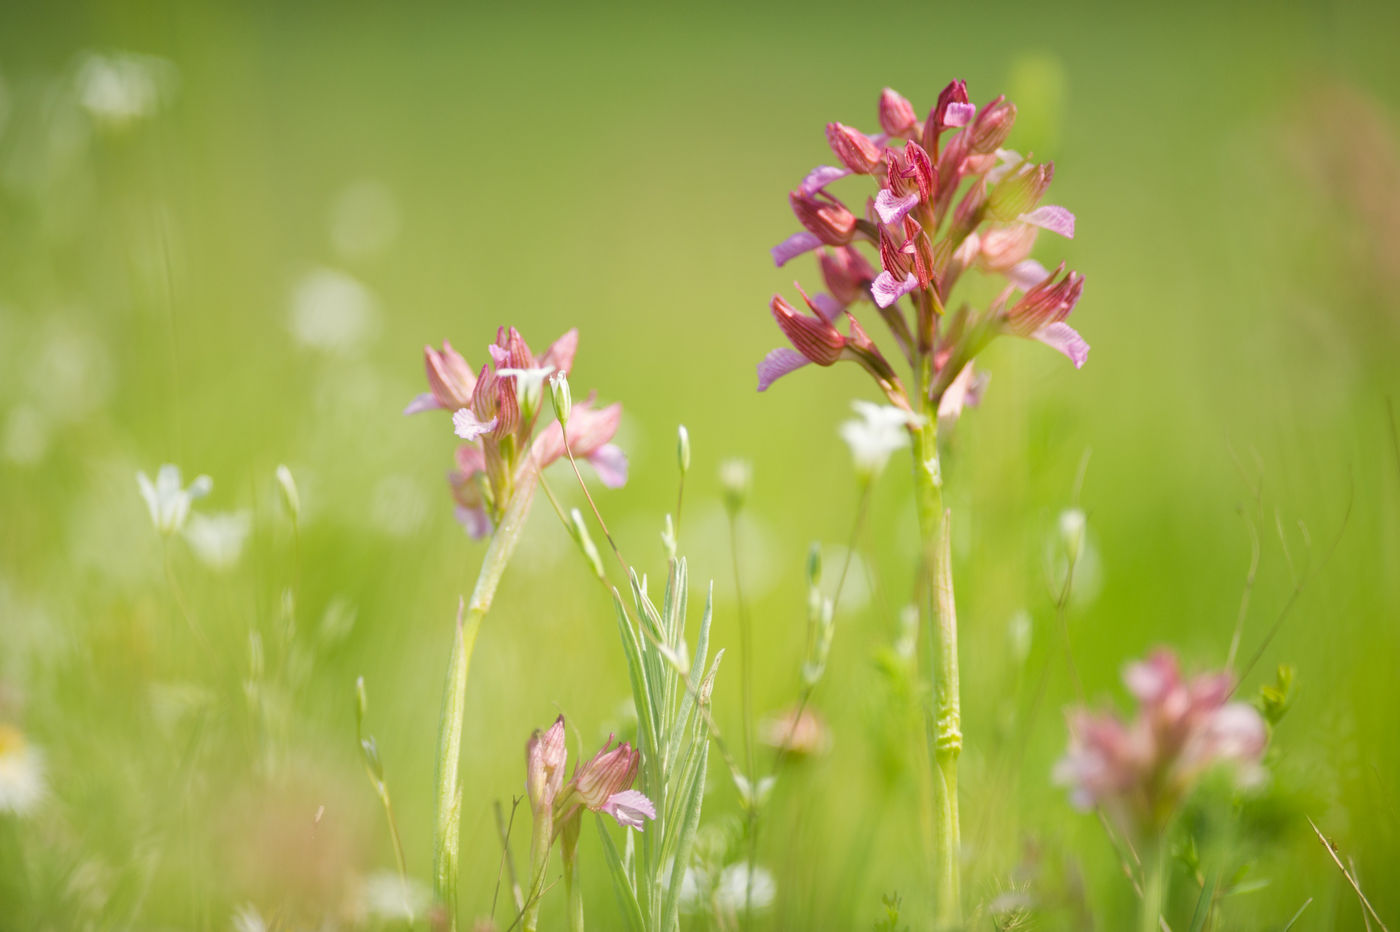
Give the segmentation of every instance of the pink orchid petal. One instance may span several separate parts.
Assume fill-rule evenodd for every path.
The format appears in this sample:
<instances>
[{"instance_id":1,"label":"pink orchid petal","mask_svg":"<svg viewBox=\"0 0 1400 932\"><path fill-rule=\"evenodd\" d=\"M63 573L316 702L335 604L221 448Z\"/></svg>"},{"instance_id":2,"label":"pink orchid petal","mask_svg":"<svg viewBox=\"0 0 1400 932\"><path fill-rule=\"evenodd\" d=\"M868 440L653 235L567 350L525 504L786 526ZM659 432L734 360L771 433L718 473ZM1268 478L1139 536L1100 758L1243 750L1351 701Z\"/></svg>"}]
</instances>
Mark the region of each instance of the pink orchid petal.
<instances>
[{"instance_id":1,"label":"pink orchid petal","mask_svg":"<svg viewBox=\"0 0 1400 932\"><path fill-rule=\"evenodd\" d=\"M644 829L644 819L655 819L655 808L650 799L638 790L625 790L609 797L601 807L601 811L613 816L620 825L634 828L640 831Z\"/></svg>"},{"instance_id":2,"label":"pink orchid petal","mask_svg":"<svg viewBox=\"0 0 1400 932\"><path fill-rule=\"evenodd\" d=\"M827 166L823 165L815 168L806 176L800 186L800 190L806 195L814 195L822 190L829 184L841 178L851 174L850 170L842 167Z\"/></svg>"},{"instance_id":3,"label":"pink orchid petal","mask_svg":"<svg viewBox=\"0 0 1400 932\"><path fill-rule=\"evenodd\" d=\"M488 421L481 421L471 409L463 408L453 414L453 422L455 434L465 440L473 441L495 429L498 423L498 417L493 417Z\"/></svg>"},{"instance_id":4,"label":"pink orchid petal","mask_svg":"<svg viewBox=\"0 0 1400 932\"><path fill-rule=\"evenodd\" d=\"M619 488L625 485L628 477L628 461L625 453L616 445L609 443L598 448L591 454L587 458L604 486L610 488Z\"/></svg>"},{"instance_id":5,"label":"pink orchid petal","mask_svg":"<svg viewBox=\"0 0 1400 932\"><path fill-rule=\"evenodd\" d=\"M488 345L488 350L491 357L496 368L506 367L510 367L510 353L509 349L493 344Z\"/></svg>"},{"instance_id":6,"label":"pink orchid petal","mask_svg":"<svg viewBox=\"0 0 1400 932\"><path fill-rule=\"evenodd\" d=\"M812 233L804 231L793 235L774 247L770 251L776 266L781 267L789 261L797 256L817 248L821 245L821 240Z\"/></svg>"},{"instance_id":7,"label":"pink orchid petal","mask_svg":"<svg viewBox=\"0 0 1400 932\"><path fill-rule=\"evenodd\" d=\"M455 508L454 515L456 519L465 529L469 536L475 539L481 539L489 536L493 528L490 520L483 507L470 508L460 505Z\"/></svg>"},{"instance_id":8,"label":"pink orchid petal","mask_svg":"<svg viewBox=\"0 0 1400 932\"><path fill-rule=\"evenodd\" d=\"M1070 211L1063 207L1052 205L1045 205L1019 217L1021 221L1046 229L1068 238L1073 238L1075 229L1075 217Z\"/></svg>"},{"instance_id":9,"label":"pink orchid petal","mask_svg":"<svg viewBox=\"0 0 1400 932\"><path fill-rule=\"evenodd\" d=\"M1047 345L1069 358L1077 369L1082 367L1087 359L1090 347L1072 327L1062 322L1055 322L1041 328L1030 335L1034 339Z\"/></svg>"},{"instance_id":10,"label":"pink orchid petal","mask_svg":"<svg viewBox=\"0 0 1400 932\"><path fill-rule=\"evenodd\" d=\"M1024 292L1029 290L1046 279L1049 273L1042 264L1035 260L1028 259L1016 264L1005 273L1008 281L1014 286Z\"/></svg>"},{"instance_id":11,"label":"pink orchid petal","mask_svg":"<svg viewBox=\"0 0 1400 932\"><path fill-rule=\"evenodd\" d=\"M572 328L556 340L537 361L539 368L551 367L567 376L571 371L578 344L579 335L577 328Z\"/></svg>"},{"instance_id":12,"label":"pink orchid petal","mask_svg":"<svg viewBox=\"0 0 1400 932\"><path fill-rule=\"evenodd\" d=\"M939 404L938 413L940 420L956 420L960 415L965 405L972 403L969 398L973 385L974 377L973 366L970 361L958 374L945 392Z\"/></svg>"},{"instance_id":13,"label":"pink orchid petal","mask_svg":"<svg viewBox=\"0 0 1400 932\"><path fill-rule=\"evenodd\" d=\"M431 392L418 395L406 406L403 412L404 415L410 415L426 411L440 409L441 406L434 395Z\"/></svg>"},{"instance_id":14,"label":"pink orchid petal","mask_svg":"<svg viewBox=\"0 0 1400 932\"><path fill-rule=\"evenodd\" d=\"M945 112L944 125L948 127L961 127L966 125L972 120L976 113L976 105L969 103L950 103Z\"/></svg>"},{"instance_id":15,"label":"pink orchid petal","mask_svg":"<svg viewBox=\"0 0 1400 932\"><path fill-rule=\"evenodd\" d=\"M967 268L974 262L981 248L981 238L975 231L967 235L959 246L954 252L952 258L961 268Z\"/></svg>"},{"instance_id":16,"label":"pink orchid petal","mask_svg":"<svg viewBox=\"0 0 1400 932\"><path fill-rule=\"evenodd\" d=\"M888 190L882 189L875 198L875 208L881 219L887 225L893 225L900 222L918 202L919 196L917 192L913 191L903 197L898 197Z\"/></svg>"},{"instance_id":17,"label":"pink orchid petal","mask_svg":"<svg viewBox=\"0 0 1400 932\"><path fill-rule=\"evenodd\" d=\"M882 271L875 279L872 284L872 295L877 305L882 308L888 308L901 297L915 290L918 286L918 281L915 275L911 272L903 282L898 281L887 271Z\"/></svg>"},{"instance_id":18,"label":"pink orchid petal","mask_svg":"<svg viewBox=\"0 0 1400 932\"><path fill-rule=\"evenodd\" d=\"M788 347L771 350L757 366L758 381L758 391L763 392L779 378L809 363L807 359L795 350Z\"/></svg>"},{"instance_id":19,"label":"pink orchid petal","mask_svg":"<svg viewBox=\"0 0 1400 932\"><path fill-rule=\"evenodd\" d=\"M834 324L844 311L846 307L837 298L825 293L819 293L807 303L829 323Z\"/></svg>"}]
</instances>

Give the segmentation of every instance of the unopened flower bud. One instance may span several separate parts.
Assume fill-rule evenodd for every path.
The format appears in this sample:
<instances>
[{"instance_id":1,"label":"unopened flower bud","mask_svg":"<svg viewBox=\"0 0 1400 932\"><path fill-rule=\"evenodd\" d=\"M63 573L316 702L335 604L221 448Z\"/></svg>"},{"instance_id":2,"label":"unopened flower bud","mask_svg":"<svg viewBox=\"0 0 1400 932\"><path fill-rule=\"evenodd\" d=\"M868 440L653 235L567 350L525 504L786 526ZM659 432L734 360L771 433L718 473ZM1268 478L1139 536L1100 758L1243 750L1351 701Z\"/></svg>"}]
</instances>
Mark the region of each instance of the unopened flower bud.
<instances>
[{"instance_id":1,"label":"unopened flower bud","mask_svg":"<svg viewBox=\"0 0 1400 932\"><path fill-rule=\"evenodd\" d=\"M527 744L527 792L533 810L538 811L550 808L563 783L564 771L567 755L564 718L561 714L548 730L535 732Z\"/></svg>"},{"instance_id":2,"label":"unopened flower bud","mask_svg":"<svg viewBox=\"0 0 1400 932\"><path fill-rule=\"evenodd\" d=\"M876 274L865 259L853 246L845 246L830 250L823 250L817 255L822 275L828 291L842 304L849 305L865 295Z\"/></svg>"},{"instance_id":3,"label":"unopened flower bud","mask_svg":"<svg viewBox=\"0 0 1400 932\"><path fill-rule=\"evenodd\" d=\"M570 385L566 375L562 372L557 372L548 379L550 396L555 415L561 425L566 425L572 409L572 403Z\"/></svg>"},{"instance_id":4,"label":"unopened flower bud","mask_svg":"<svg viewBox=\"0 0 1400 932\"><path fill-rule=\"evenodd\" d=\"M746 460L734 458L721 462L719 469L719 479L726 507L732 514L737 513L743 506L751 488L752 478L752 465Z\"/></svg>"},{"instance_id":5,"label":"unopened flower bud","mask_svg":"<svg viewBox=\"0 0 1400 932\"><path fill-rule=\"evenodd\" d=\"M1017 113L1015 105L1006 100L1001 94L979 114L969 129L971 152L975 154L991 153L1000 147L1010 134Z\"/></svg>"},{"instance_id":6,"label":"unopened flower bud","mask_svg":"<svg viewBox=\"0 0 1400 932\"><path fill-rule=\"evenodd\" d=\"M688 431L684 424L678 427L677 447L678 465L683 476L687 473L690 467L691 457L690 441Z\"/></svg>"},{"instance_id":7,"label":"unopened flower bud","mask_svg":"<svg viewBox=\"0 0 1400 932\"><path fill-rule=\"evenodd\" d=\"M883 157L881 150L869 137L859 131L837 122L827 124L826 131L828 142L840 161L851 171L858 174L868 174L881 164Z\"/></svg>"},{"instance_id":8,"label":"unopened flower bud","mask_svg":"<svg viewBox=\"0 0 1400 932\"><path fill-rule=\"evenodd\" d=\"M803 227L827 245L844 245L850 242L854 235L857 219L843 204L830 198L821 200L801 190L795 190L789 194L790 204L795 215Z\"/></svg>"},{"instance_id":9,"label":"unopened flower bud","mask_svg":"<svg viewBox=\"0 0 1400 932\"><path fill-rule=\"evenodd\" d=\"M896 91L887 87L882 92L879 103L879 121L883 130L891 137L903 137L916 130L917 116L910 102Z\"/></svg>"},{"instance_id":10,"label":"unopened flower bud","mask_svg":"<svg viewBox=\"0 0 1400 932\"><path fill-rule=\"evenodd\" d=\"M1061 543L1064 549L1064 553L1071 563L1077 562L1082 555L1085 541L1086 519L1084 512L1078 508L1070 508L1061 512L1058 521L1058 529Z\"/></svg>"}]
</instances>

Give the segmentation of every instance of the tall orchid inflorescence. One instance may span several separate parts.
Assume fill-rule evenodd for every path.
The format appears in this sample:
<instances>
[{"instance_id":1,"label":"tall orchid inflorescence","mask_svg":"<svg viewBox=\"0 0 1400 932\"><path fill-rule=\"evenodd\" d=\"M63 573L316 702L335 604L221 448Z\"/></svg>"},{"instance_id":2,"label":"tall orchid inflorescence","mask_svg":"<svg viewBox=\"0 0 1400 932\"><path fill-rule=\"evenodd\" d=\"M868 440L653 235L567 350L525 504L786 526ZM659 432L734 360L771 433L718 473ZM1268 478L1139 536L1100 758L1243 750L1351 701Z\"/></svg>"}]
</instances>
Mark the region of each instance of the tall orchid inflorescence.
<instances>
[{"instance_id":1,"label":"tall orchid inflorescence","mask_svg":"<svg viewBox=\"0 0 1400 932\"><path fill-rule=\"evenodd\" d=\"M1053 175L1053 163L1038 164L1004 147L1017 108L999 95L979 112L969 101L964 81L949 83L926 119L920 122L909 100L887 88L878 102L881 133L872 136L840 123L828 123L825 135L841 166L817 166L788 197L802 230L771 250L777 266L815 249L828 292L811 297L798 286L811 315L800 312L776 294L770 310L793 347L772 350L758 366L760 392L780 377L809 363L825 366L849 359L867 370L894 404L919 415L928 410L955 416L975 386L971 361L996 335L1011 334L1045 342L1082 367L1090 347L1065 321L1082 294L1084 276L1060 266L1051 272L1029 256L1041 229L1072 238L1075 218L1066 208L1041 203ZM907 387L853 310L864 301L872 302L912 371L913 385ZM975 269L1003 280L1003 290L983 309L953 302L952 292L965 272ZM834 182L851 175L865 176L877 184L860 217L827 190ZM878 272L856 245L862 242L877 253Z\"/></svg>"},{"instance_id":2,"label":"tall orchid inflorescence","mask_svg":"<svg viewBox=\"0 0 1400 932\"><path fill-rule=\"evenodd\" d=\"M938 771L932 785L934 894L940 928L961 925L961 850L957 766L963 743L960 714L956 614L952 576L950 515L943 503L938 421L950 421L981 392L973 361L998 335L1007 334L1038 340L1060 351L1078 367L1086 361L1089 345L1065 322L1082 294L1084 278L1060 265L1051 272L1029 256L1041 229L1072 238L1075 217L1063 207L1042 203L1054 171L1004 147L1017 110L1000 95L979 111L969 101L964 81L946 86L922 122L907 99L887 88L878 100L879 134L870 135L835 121L826 126L826 138L840 165L816 167L788 197L802 230L772 249L777 266L815 249L827 291L813 296L796 286L811 313L801 312L777 294L769 307L791 346L772 350L758 365L758 391L800 367L853 361L868 372L896 410L873 418L881 430L846 430L866 482L895 447L887 428L904 429L912 439L915 487L928 597L922 610L930 632L933 705L929 732ZM909 368L903 377L861 322L856 308L871 302ZM999 293L981 308L953 298L963 275L975 269L1001 282ZM828 190L847 176L861 176L876 182L860 216Z\"/></svg>"},{"instance_id":3,"label":"tall orchid inflorescence","mask_svg":"<svg viewBox=\"0 0 1400 932\"><path fill-rule=\"evenodd\" d=\"M454 432L466 442L456 452L456 469L448 476L457 502L456 516L473 537L486 537L502 517L522 468L542 469L566 454L564 429L556 420L535 436L536 422L541 410L545 379L570 373L578 343L577 329L571 329L537 357L516 329L500 327L495 342L487 347L492 361L475 372L462 355L445 342L441 351L425 346L425 365L430 391L415 398L405 409L405 414L440 409L452 412ZM568 452L591 462L605 486L623 486L627 477L626 455L610 442L622 417L619 403L599 409L591 398L571 407L567 428Z\"/></svg>"}]
</instances>

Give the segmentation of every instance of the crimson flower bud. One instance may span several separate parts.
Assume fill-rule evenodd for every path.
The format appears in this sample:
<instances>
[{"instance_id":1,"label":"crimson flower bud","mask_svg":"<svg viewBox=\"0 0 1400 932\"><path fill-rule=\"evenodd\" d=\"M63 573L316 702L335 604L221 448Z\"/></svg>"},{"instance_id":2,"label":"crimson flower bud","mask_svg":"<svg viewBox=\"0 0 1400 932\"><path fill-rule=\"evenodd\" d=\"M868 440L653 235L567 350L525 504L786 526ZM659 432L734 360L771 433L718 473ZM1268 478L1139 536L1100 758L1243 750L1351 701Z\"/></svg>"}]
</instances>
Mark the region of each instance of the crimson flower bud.
<instances>
[{"instance_id":1,"label":"crimson flower bud","mask_svg":"<svg viewBox=\"0 0 1400 932\"><path fill-rule=\"evenodd\" d=\"M567 753L565 737L564 718L561 714L549 729L543 732L536 730L527 744L527 792L533 810L538 811L552 807L556 796L562 786Z\"/></svg>"},{"instance_id":2,"label":"crimson flower bud","mask_svg":"<svg viewBox=\"0 0 1400 932\"><path fill-rule=\"evenodd\" d=\"M812 317L799 313L780 296L774 295L770 307L779 326L797 351L808 360L821 366L830 366L840 359L845 348L846 338L828 322L819 317Z\"/></svg>"},{"instance_id":3,"label":"crimson flower bud","mask_svg":"<svg viewBox=\"0 0 1400 932\"><path fill-rule=\"evenodd\" d=\"M880 148L869 137L857 130L837 122L827 124L826 131L828 142L840 161L851 171L858 174L868 174L881 164L882 154Z\"/></svg>"},{"instance_id":4,"label":"crimson flower bud","mask_svg":"<svg viewBox=\"0 0 1400 932\"><path fill-rule=\"evenodd\" d=\"M999 148L1009 135L1017 113L1015 105L1006 100L1003 95L999 95L996 99L979 113L970 128L970 147L973 154L990 153Z\"/></svg>"},{"instance_id":5,"label":"crimson flower bud","mask_svg":"<svg viewBox=\"0 0 1400 932\"><path fill-rule=\"evenodd\" d=\"M891 137L903 137L917 129L917 116L910 102L896 91L887 87L882 92L879 103L879 121L883 130Z\"/></svg>"},{"instance_id":6,"label":"crimson flower bud","mask_svg":"<svg viewBox=\"0 0 1400 932\"><path fill-rule=\"evenodd\" d=\"M790 192L789 198L793 212L803 227L827 245L844 245L850 242L856 229L857 218L841 203L833 199L820 200L800 190Z\"/></svg>"}]
</instances>

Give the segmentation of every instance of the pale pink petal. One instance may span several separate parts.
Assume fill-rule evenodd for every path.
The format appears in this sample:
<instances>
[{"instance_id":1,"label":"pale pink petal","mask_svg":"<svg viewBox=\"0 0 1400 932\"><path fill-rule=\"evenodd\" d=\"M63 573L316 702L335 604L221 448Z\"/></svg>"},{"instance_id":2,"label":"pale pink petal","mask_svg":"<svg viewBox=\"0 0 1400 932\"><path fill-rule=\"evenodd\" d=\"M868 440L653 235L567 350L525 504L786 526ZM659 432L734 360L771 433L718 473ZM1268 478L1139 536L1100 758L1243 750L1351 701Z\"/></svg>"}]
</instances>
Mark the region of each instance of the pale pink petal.
<instances>
[{"instance_id":1,"label":"pale pink petal","mask_svg":"<svg viewBox=\"0 0 1400 932\"><path fill-rule=\"evenodd\" d=\"M758 365L758 391L764 391L779 378L809 363L807 359L795 350L787 347L771 350Z\"/></svg>"},{"instance_id":2,"label":"pale pink petal","mask_svg":"<svg viewBox=\"0 0 1400 932\"><path fill-rule=\"evenodd\" d=\"M842 167L827 166L823 165L815 168L806 176L800 186L800 190L806 195L813 195L824 189L827 185L838 179L851 174L850 170Z\"/></svg>"},{"instance_id":3,"label":"pale pink petal","mask_svg":"<svg viewBox=\"0 0 1400 932\"><path fill-rule=\"evenodd\" d=\"M1075 229L1075 216L1064 207L1052 205L1046 205L1037 208L1029 213L1021 215L1018 219L1022 221L1051 231L1067 238L1073 238Z\"/></svg>"},{"instance_id":4,"label":"pale pink petal","mask_svg":"<svg viewBox=\"0 0 1400 932\"><path fill-rule=\"evenodd\" d=\"M1034 339L1043 343L1061 353L1071 360L1077 369L1082 367L1087 359L1090 348L1089 344L1067 323L1057 322L1046 325L1030 335Z\"/></svg>"},{"instance_id":5,"label":"pale pink petal","mask_svg":"<svg viewBox=\"0 0 1400 932\"><path fill-rule=\"evenodd\" d=\"M609 488L619 488L625 485L628 477L628 462L625 452L615 445L610 443L600 447L587 457L603 485Z\"/></svg>"},{"instance_id":6,"label":"pale pink petal","mask_svg":"<svg viewBox=\"0 0 1400 932\"><path fill-rule=\"evenodd\" d=\"M465 529L470 536L475 539L481 539L486 537L492 532L492 524L483 507L470 508L459 505L455 508L454 514L456 519Z\"/></svg>"},{"instance_id":7,"label":"pale pink petal","mask_svg":"<svg viewBox=\"0 0 1400 932\"><path fill-rule=\"evenodd\" d=\"M793 235L774 247L770 251L776 266L781 267L789 261L797 256L817 248L821 245L821 240L812 233L804 231Z\"/></svg>"},{"instance_id":8,"label":"pale pink petal","mask_svg":"<svg viewBox=\"0 0 1400 932\"><path fill-rule=\"evenodd\" d=\"M496 368L507 367L510 365L510 354L509 349L493 344L488 345L488 350L491 357Z\"/></svg>"},{"instance_id":9,"label":"pale pink petal","mask_svg":"<svg viewBox=\"0 0 1400 932\"><path fill-rule=\"evenodd\" d=\"M484 422L479 419L471 409L463 408L453 414L454 433L463 439L473 441L497 427L498 418L494 417Z\"/></svg>"},{"instance_id":10,"label":"pale pink petal","mask_svg":"<svg viewBox=\"0 0 1400 932\"><path fill-rule=\"evenodd\" d=\"M969 401L969 393L973 385L974 377L973 366L970 361L959 373L945 391L939 403L938 416L941 420L956 420L960 415L964 406Z\"/></svg>"},{"instance_id":11,"label":"pale pink petal","mask_svg":"<svg viewBox=\"0 0 1400 932\"><path fill-rule=\"evenodd\" d=\"M875 279L872 284L872 295L877 305L882 308L888 308L901 297L915 290L918 286L918 279L911 272L903 282L899 282L887 271L882 271Z\"/></svg>"},{"instance_id":12,"label":"pale pink petal","mask_svg":"<svg viewBox=\"0 0 1400 932\"><path fill-rule=\"evenodd\" d=\"M807 303L822 317L829 323L834 324L841 315L845 309L845 305L831 295L824 293L819 293Z\"/></svg>"},{"instance_id":13,"label":"pale pink petal","mask_svg":"<svg viewBox=\"0 0 1400 932\"><path fill-rule=\"evenodd\" d=\"M1023 291L1028 291L1032 288L1046 279L1049 274L1043 265L1036 260L1028 259L1014 265L1005 273L1008 281L1017 288Z\"/></svg>"},{"instance_id":14,"label":"pale pink petal","mask_svg":"<svg viewBox=\"0 0 1400 932\"><path fill-rule=\"evenodd\" d=\"M577 348L579 336L577 328L572 328L556 340L537 361L539 368L551 367L567 376L571 371Z\"/></svg>"},{"instance_id":15,"label":"pale pink petal","mask_svg":"<svg viewBox=\"0 0 1400 932\"><path fill-rule=\"evenodd\" d=\"M441 408L440 404L432 393L425 393L417 396L405 407L403 414L408 415Z\"/></svg>"},{"instance_id":16,"label":"pale pink petal","mask_svg":"<svg viewBox=\"0 0 1400 932\"><path fill-rule=\"evenodd\" d=\"M976 112L976 105L969 103L950 103L945 112L944 124L949 127L959 127L964 126L972 120Z\"/></svg>"},{"instance_id":17,"label":"pale pink petal","mask_svg":"<svg viewBox=\"0 0 1400 932\"><path fill-rule=\"evenodd\" d=\"M903 197L899 197L886 189L882 189L875 198L875 208L884 223L888 225L893 225L900 222L918 202L919 198L917 191L912 191Z\"/></svg>"},{"instance_id":18,"label":"pale pink petal","mask_svg":"<svg viewBox=\"0 0 1400 932\"><path fill-rule=\"evenodd\" d=\"M602 806L601 811L613 816L620 825L633 827L640 831L644 829L644 819L655 819L655 808L650 799L638 790L626 790L610 796Z\"/></svg>"},{"instance_id":19,"label":"pale pink petal","mask_svg":"<svg viewBox=\"0 0 1400 932\"><path fill-rule=\"evenodd\" d=\"M967 235L953 254L954 261L964 269L972 264L981 248L981 238L975 231Z\"/></svg>"}]
</instances>

